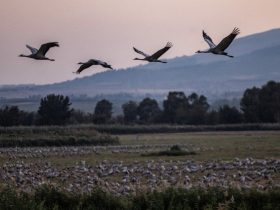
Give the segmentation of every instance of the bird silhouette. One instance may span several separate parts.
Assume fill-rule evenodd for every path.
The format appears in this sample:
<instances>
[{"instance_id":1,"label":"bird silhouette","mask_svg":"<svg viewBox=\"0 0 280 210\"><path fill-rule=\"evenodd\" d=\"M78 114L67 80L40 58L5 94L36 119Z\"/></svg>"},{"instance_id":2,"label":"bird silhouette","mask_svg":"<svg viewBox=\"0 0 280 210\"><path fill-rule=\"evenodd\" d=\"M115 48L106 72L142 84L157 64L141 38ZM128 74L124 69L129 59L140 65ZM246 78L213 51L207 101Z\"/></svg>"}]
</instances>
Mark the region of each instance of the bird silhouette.
<instances>
[{"instance_id":1,"label":"bird silhouette","mask_svg":"<svg viewBox=\"0 0 280 210\"><path fill-rule=\"evenodd\" d=\"M79 74L84 70L92 66L93 65L100 65L105 68L114 69L107 63L99 60L92 59L88 60L88 61L84 63L85 62L80 62L77 64L81 65L77 71L76 72L72 72L78 74Z\"/></svg>"},{"instance_id":2,"label":"bird silhouette","mask_svg":"<svg viewBox=\"0 0 280 210\"><path fill-rule=\"evenodd\" d=\"M208 44L210 48L207 50L202 51L200 50L195 53L212 53L214 54L227 56L232 58L235 56L230 55L226 52L225 51L229 46L235 38L240 32L241 31L237 28L234 28L234 30L228 36L223 39L222 40L218 45L215 45L210 36L208 36L203 30L203 37L204 39Z\"/></svg>"},{"instance_id":3,"label":"bird silhouette","mask_svg":"<svg viewBox=\"0 0 280 210\"><path fill-rule=\"evenodd\" d=\"M45 56L47 52L48 52L50 48L55 47L59 47L59 46L58 42L51 42L43 44L42 44L39 49L39 50L35 48L28 45L25 46L31 51L31 54L29 55L23 55L25 54L18 55L21 57L26 57L38 60L43 60L56 61L53 59L48 58Z\"/></svg>"},{"instance_id":4,"label":"bird silhouette","mask_svg":"<svg viewBox=\"0 0 280 210\"><path fill-rule=\"evenodd\" d=\"M171 42L168 42L165 47L159 50L155 53L151 55L149 55L139 50L134 47L133 48L135 52L144 56L144 58L136 58L133 60L141 60L150 62L154 62L167 63L167 62L159 60L159 56L160 57L166 52L173 46Z\"/></svg>"}]
</instances>

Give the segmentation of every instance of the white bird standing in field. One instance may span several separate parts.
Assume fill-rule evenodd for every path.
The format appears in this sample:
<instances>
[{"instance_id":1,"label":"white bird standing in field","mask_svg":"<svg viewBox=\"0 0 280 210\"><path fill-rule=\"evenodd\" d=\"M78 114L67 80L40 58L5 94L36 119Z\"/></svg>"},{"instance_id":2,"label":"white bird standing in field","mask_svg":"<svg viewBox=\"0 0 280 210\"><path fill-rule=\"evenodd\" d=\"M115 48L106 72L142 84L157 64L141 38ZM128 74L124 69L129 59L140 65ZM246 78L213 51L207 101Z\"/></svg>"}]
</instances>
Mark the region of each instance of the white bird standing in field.
<instances>
[{"instance_id":1,"label":"white bird standing in field","mask_svg":"<svg viewBox=\"0 0 280 210\"><path fill-rule=\"evenodd\" d=\"M167 62L159 60L157 59L161 56L173 46L171 42L168 42L165 47L161 49L152 55L149 55L139 50L134 47L133 48L135 52L144 56L144 58L140 59L142 58L136 58L133 60L142 60L150 62L156 62L167 63Z\"/></svg>"},{"instance_id":2,"label":"white bird standing in field","mask_svg":"<svg viewBox=\"0 0 280 210\"><path fill-rule=\"evenodd\" d=\"M84 70L92 66L93 65L100 65L105 68L114 69L107 63L99 60L91 59L86 62L84 63L82 62L77 63L80 65L81 65L77 71L76 72L72 72L78 74L79 74Z\"/></svg>"},{"instance_id":3,"label":"white bird standing in field","mask_svg":"<svg viewBox=\"0 0 280 210\"><path fill-rule=\"evenodd\" d=\"M59 46L58 42L51 42L43 44L42 44L39 49L39 50L35 48L28 45L25 46L31 51L31 54L29 55L24 55L22 54L18 56L22 57L26 57L38 60L45 60L54 61L56 60L45 57L46 54L50 48L55 47L59 47Z\"/></svg>"},{"instance_id":4,"label":"white bird standing in field","mask_svg":"<svg viewBox=\"0 0 280 210\"><path fill-rule=\"evenodd\" d=\"M195 53L212 53L214 54L227 56L232 58L235 56L230 55L226 52L223 51L226 50L232 42L234 39L240 32L238 28L234 28L234 29L231 34L226 37L217 45L215 45L210 37L203 31L203 37L204 39L208 44L210 48L208 50L202 51L200 50Z\"/></svg>"}]
</instances>

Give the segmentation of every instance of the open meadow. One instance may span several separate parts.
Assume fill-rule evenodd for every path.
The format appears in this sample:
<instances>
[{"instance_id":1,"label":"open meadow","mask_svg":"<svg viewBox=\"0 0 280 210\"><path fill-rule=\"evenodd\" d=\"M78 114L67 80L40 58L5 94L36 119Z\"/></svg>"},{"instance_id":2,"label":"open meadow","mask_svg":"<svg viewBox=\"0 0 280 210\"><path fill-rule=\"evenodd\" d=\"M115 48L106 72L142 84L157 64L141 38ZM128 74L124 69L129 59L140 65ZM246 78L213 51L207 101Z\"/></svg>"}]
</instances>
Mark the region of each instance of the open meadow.
<instances>
[{"instance_id":1,"label":"open meadow","mask_svg":"<svg viewBox=\"0 0 280 210\"><path fill-rule=\"evenodd\" d=\"M261 209L267 205L269 210L278 207L280 180L280 131L267 130L263 131L221 131L154 133L137 132L137 134L119 134L111 135L100 133L90 126L78 126L62 127L54 126L52 127L23 127L1 128L0 141L0 201L0 209L6 209L14 203L10 209L65 209L65 204L67 209L90 209L94 206L98 209L126 209L146 209L153 206L164 208L168 206L181 209L241 209ZM14 191L18 192L16 197Z\"/></svg>"},{"instance_id":2,"label":"open meadow","mask_svg":"<svg viewBox=\"0 0 280 210\"><path fill-rule=\"evenodd\" d=\"M19 191L31 192L43 185L55 186L64 191L80 193L89 193L97 187L105 191L118 195L125 195L156 190L161 191L170 187L189 189L198 187L207 188L212 187L258 189L263 191L280 186L280 131L228 131L173 133L143 134L114 135L110 136L93 131L76 127L75 129L53 127L48 129L38 128L32 131L26 128L22 129L11 129L1 133L0 140L15 139L15 135L21 135L21 143L28 139L52 142L57 138L69 140L69 136L64 135L70 132L70 145L65 144L48 146L44 144L32 146L12 147L0 147L1 166L1 187L12 186ZM82 137L88 143L87 139L95 139L95 143L91 142L87 145L76 146L77 140ZM107 142L105 146L101 143L102 139ZM11 135L11 131L18 134Z\"/></svg>"}]
</instances>

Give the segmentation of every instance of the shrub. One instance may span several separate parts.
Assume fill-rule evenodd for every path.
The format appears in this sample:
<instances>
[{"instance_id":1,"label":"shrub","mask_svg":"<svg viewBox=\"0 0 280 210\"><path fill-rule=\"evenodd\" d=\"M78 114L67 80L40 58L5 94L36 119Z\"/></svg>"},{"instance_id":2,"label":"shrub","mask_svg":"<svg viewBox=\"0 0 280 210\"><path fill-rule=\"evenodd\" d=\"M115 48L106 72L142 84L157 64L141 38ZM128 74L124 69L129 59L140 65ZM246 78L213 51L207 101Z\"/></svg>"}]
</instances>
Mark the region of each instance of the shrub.
<instances>
[{"instance_id":1,"label":"shrub","mask_svg":"<svg viewBox=\"0 0 280 210\"><path fill-rule=\"evenodd\" d=\"M145 154L142 155L144 156L179 156L192 155L196 155L197 153L193 151L190 151L184 150L178 145L174 145L169 149L171 150L166 150L162 151L149 153Z\"/></svg>"}]
</instances>

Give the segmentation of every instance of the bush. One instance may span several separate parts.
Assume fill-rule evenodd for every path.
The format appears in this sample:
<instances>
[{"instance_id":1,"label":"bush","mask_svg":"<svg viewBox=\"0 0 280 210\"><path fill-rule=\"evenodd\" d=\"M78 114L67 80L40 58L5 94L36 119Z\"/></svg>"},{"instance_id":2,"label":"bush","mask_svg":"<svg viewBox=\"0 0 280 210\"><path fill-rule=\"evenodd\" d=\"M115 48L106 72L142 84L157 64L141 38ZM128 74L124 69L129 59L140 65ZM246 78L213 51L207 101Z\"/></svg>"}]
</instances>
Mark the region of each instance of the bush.
<instances>
[{"instance_id":1,"label":"bush","mask_svg":"<svg viewBox=\"0 0 280 210\"><path fill-rule=\"evenodd\" d=\"M170 150L161 151L157 152L147 153L148 154L143 154L143 156L179 156L192 155L196 155L197 153L193 151L190 151L184 150L178 145L173 145L170 149Z\"/></svg>"},{"instance_id":2,"label":"bush","mask_svg":"<svg viewBox=\"0 0 280 210\"><path fill-rule=\"evenodd\" d=\"M169 149L172 151L182 151L181 147L178 145L174 145Z\"/></svg>"}]
</instances>

